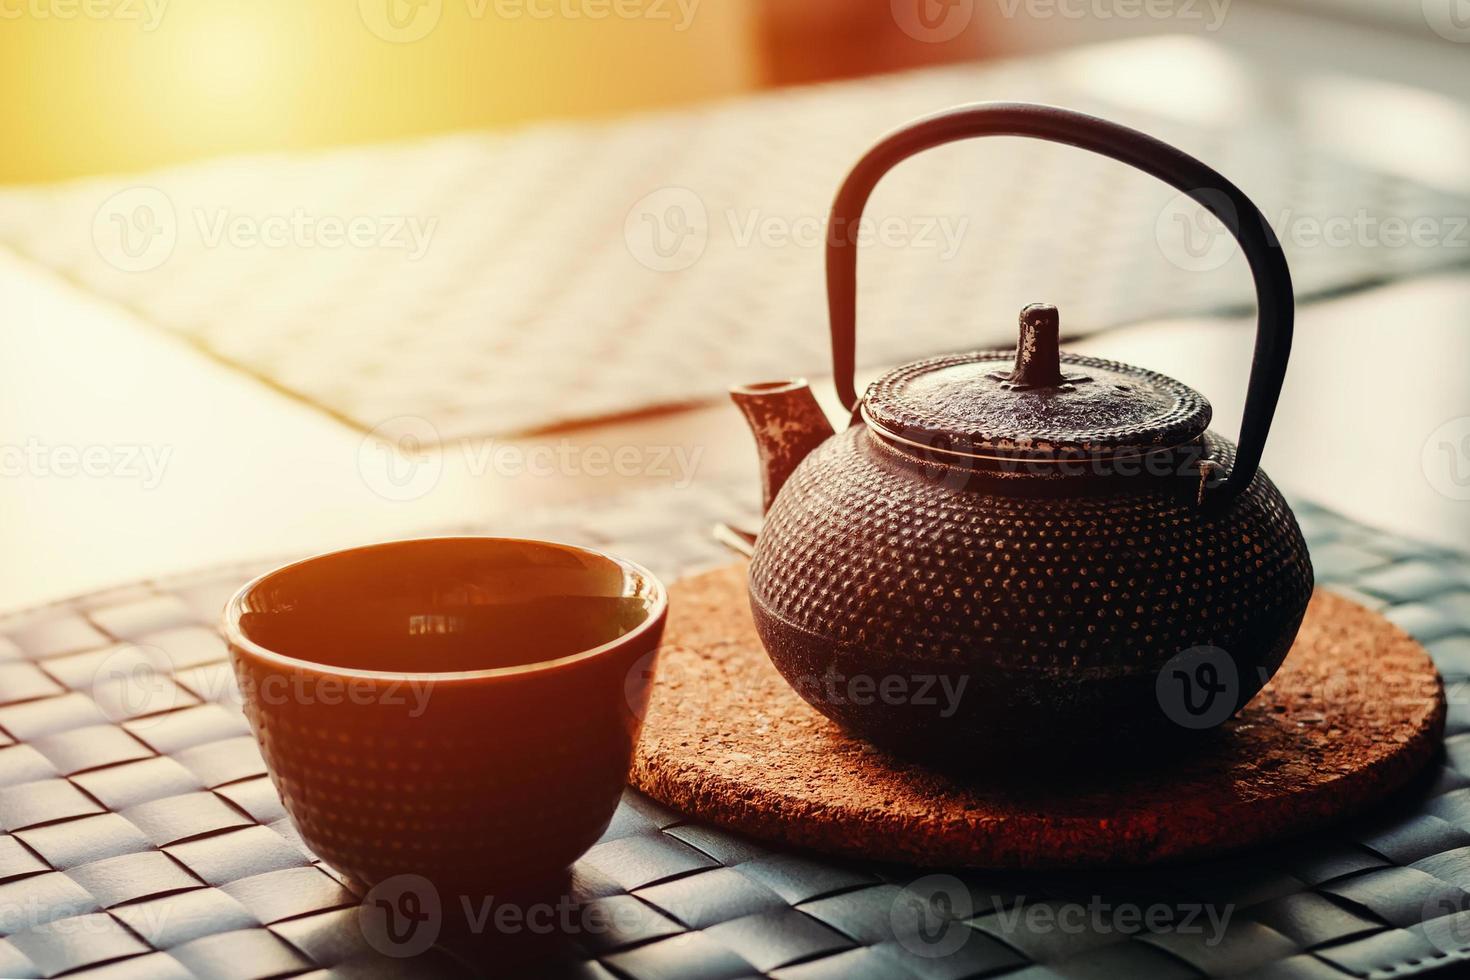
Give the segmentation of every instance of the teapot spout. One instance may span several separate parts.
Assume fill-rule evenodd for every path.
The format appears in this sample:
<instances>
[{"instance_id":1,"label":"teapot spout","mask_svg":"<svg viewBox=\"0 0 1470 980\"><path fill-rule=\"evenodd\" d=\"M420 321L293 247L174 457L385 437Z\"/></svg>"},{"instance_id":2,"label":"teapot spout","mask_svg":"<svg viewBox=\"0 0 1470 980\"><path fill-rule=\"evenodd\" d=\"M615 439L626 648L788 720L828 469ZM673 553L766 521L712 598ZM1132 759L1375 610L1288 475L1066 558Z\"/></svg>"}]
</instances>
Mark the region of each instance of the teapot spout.
<instances>
[{"instance_id":1,"label":"teapot spout","mask_svg":"<svg viewBox=\"0 0 1470 980\"><path fill-rule=\"evenodd\" d=\"M763 498L763 512L769 509L777 493L800 462L815 448L834 434L834 428L818 404L806 379L788 379L733 387L730 391L732 399L744 415L754 436L761 466Z\"/></svg>"}]
</instances>

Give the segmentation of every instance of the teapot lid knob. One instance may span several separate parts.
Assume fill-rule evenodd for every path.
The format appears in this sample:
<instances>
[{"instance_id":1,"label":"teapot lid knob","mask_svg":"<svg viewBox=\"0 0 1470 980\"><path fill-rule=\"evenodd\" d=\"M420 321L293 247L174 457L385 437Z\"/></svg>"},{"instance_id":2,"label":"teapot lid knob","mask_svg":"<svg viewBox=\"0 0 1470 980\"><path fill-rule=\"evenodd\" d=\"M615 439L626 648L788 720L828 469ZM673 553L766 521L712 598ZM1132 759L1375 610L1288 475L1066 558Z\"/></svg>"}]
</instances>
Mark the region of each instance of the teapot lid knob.
<instances>
[{"instance_id":1,"label":"teapot lid knob","mask_svg":"<svg viewBox=\"0 0 1470 980\"><path fill-rule=\"evenodd\" d=\"M1066 389L1077 383L1089 381L1088 376L1062 373L1060 365L1059 334L1059 315L1056 307L1049 304L1031 304L1022 309L1019 318L1019 335L1013 369L1009 372L995 372L990 375L1006 390L1021 391L1040 389Z\"/></svg>"},{"instance_id":2,"label":"teapot lid knob","mask_svg":"<svg viewBox=\"0 0 1470 980\"><path fill-rule=\"evenodd\" d=\"M1030 304L1021 310L1019 317L1019 334L1014 369L1006 379L1012 388L1023 389L1060 386L1064 381L1060 366L1059 335L1059 315L1056 307L1048 304Z\"/></svg>"}]
</instances>

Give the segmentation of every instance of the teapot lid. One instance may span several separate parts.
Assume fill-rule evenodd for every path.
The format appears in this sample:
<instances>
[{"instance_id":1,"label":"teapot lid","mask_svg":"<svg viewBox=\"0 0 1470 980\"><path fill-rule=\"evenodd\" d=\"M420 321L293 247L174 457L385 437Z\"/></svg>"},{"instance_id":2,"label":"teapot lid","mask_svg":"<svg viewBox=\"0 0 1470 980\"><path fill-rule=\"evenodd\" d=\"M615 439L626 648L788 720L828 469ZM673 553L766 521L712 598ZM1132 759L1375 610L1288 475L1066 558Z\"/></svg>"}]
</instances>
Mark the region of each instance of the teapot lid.
<instances>
[{"instance_id":1,"label":"teapot lid","mask_svg":"<svg viewBox=\"0 0 1470 980\"><path fill-rule=\"evenodd\" d=\"M1015 351L993 350L942 356L899 367L872 384L859 406L866 423L883 436L921 449L978 460L1059 461L1140 456L1181 446L1202 434L1211 420L1211 408L1204 397L1186 385L1161 374L1114 361L1059 352L1059 316L1054 306L1035 304L1021 310L1019 343Z\"/></svg>"}]
</instances>

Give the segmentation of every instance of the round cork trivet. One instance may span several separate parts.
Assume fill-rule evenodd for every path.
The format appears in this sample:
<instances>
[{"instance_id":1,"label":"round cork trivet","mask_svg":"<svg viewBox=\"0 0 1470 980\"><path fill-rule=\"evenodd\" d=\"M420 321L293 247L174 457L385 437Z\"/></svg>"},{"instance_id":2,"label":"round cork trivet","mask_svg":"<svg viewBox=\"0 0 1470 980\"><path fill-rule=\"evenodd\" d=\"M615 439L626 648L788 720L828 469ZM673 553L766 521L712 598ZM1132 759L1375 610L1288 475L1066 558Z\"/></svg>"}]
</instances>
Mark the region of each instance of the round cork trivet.
<instances>
[{"instance_id":1,"label":"round cork trivet","mask_svg":"<svg viewBox=\"0 0 1470 980\"><path fill-rule=\"evenodd\" d=\"M1023 784L1003 777L944 774L895 758L848 734L802 701L771 665L753 628L742 563L679 582L671 588L670 618L632 780L639 789L679 810L756 837L842 855L923 865L1028 868L1129 866L1209 855L1294 835L1357 811L1401 787L1428 761L1441 740L1445 713L1441 681L1424 649L1381 616L1340 596L1320 591L1313 597L1294 647L1277 676L1237 718L1171 754L1133 751L1130 759L1049 778L1034 773Z\"/></svg>"}]
</instances>

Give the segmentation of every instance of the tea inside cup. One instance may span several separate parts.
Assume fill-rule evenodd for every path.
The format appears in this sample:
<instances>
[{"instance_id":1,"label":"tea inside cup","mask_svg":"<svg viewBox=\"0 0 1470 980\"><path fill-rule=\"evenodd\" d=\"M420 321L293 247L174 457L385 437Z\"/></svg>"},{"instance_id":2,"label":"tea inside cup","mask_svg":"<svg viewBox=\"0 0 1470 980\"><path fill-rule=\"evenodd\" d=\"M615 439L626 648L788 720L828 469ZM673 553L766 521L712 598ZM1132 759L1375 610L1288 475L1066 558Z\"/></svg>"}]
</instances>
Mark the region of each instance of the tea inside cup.
<instances>
[{"instance_id":1,"label":"tea inside cup","mask_svg":"<svg viewBox=\"0 0 1470 980\"><path fill-rule=\"evenodd\" d=\"M662 590L646 571L598 553L537 542L482 538L442 538L371 546L312 559L282 568L241 593L238 620L241 640L281 657L344 670L409 674L457 674L540 665L593 652L648 623L663 600Z\"/></svg>"}]
</instances>

